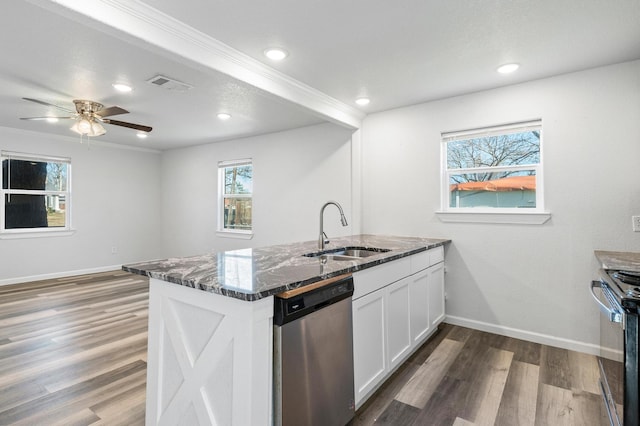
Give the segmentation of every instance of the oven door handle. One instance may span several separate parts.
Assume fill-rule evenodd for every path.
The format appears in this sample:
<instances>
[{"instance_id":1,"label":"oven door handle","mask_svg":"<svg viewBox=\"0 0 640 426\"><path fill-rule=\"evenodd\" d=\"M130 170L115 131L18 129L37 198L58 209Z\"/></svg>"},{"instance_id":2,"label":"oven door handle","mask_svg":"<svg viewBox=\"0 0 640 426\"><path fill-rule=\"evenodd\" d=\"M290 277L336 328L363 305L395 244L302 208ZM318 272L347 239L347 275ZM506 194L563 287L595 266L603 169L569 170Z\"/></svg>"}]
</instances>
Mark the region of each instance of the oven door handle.
<instances>
[{"instance_id":1,"label":"oven door handle","mask_svg":"<svg viewBox=\"0 0 640 426\"><path fill-rule=\"evenodd\" d=\"M623 314L620 309L605 305L599 297L595 294L595 288L599 288L603 295L605 291L609 291L602 287L602 282L593 280L591 283L590 290L592 296L599 306L602 313L607 317L610 322L619 323L623 324Z\"/></svg>"}]
</instances>

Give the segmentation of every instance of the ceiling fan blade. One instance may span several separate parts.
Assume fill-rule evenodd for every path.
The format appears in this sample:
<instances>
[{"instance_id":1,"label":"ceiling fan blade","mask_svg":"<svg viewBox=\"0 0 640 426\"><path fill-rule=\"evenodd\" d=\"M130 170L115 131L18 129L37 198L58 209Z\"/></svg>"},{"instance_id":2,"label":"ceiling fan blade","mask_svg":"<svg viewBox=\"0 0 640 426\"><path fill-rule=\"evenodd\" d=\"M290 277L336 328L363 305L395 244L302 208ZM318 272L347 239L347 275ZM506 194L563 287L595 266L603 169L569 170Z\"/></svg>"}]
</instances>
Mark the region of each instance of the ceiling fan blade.
<instances>
[{"instance_id":1,"label":"ceiling fan blade","mask_svg":"<svg viewBox=\"0 0 640 426\"><path fill-rule=\"evenodd\" d=\"M137 130L146 132L150 132L152 131L152 127L137 124L120 121L116 120L108 119L104 119L103 122L109 124L125 127Z\"/></svg>"},{"instance_id":2,"label":"ceiling fan blade","mask_svg":"<svg viewBox=\"0 0 640 426\"><path fill-rule=\"evenodd\" d=\"M74 114L76 113L76 111L63 107L53 104L35 99L31 98L23 98L21 99L47 106L51 106L62 110L69 113Z\"/></svg>"},{"instance_id":3,"label":"ceiling fan blade","mask_svg":"<svg viewBox=\"0 0 640 426\"><path fill-rule=\"evenodd\" d=\"M56 117L49 116L47 117L23 117L19 119L24 120L30 120L34 121L39 120L60 119L72 119L75 117L60 117L54 116Z\"/></svg>"},{"instance_id":4,"label":"ceiling fan blade","mask_svg":"<svg viewBox=\"0 0 640 426\"><path fill-rule=\"evenodd\" d=\"M95 114L101 117L105 117L129 113L129 111L117 106L111 106L113 107L104 108L99 111L98 110Z\"/></svg>"}]
</instances>

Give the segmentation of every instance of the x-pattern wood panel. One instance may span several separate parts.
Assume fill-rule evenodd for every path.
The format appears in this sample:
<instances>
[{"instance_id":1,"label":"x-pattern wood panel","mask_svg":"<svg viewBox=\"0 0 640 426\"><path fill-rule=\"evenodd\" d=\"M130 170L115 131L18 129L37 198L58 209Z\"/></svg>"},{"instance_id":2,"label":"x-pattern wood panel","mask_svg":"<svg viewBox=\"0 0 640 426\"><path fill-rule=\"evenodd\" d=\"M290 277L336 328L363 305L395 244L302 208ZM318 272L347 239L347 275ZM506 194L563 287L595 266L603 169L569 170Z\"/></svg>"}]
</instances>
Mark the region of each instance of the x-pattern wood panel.
<instances>
[{"instance_id":1,"label":"x-pattern wood panel","mask_svg":"<svg viewBox=\"0 0 640 426\"><path fill-rule=\"evenodd\" d=\"M163 323L168 339L163 339L161 351L172 351L177 361L177 366L166 362L166 356L161 369L161 376L169 369L175 374L179 371L183 379L173 395L161 395L163 410L160 414L159 424L175 424L175 420L183 418L187 412L193 411L201 424L223 425L217 419L230 417L225 411L231 407L215 406L205 388L208 379L215 373L216 369L221 367L231 371L229 352L233 351L233 327L222 314L215 322L203 323L196 317L188 314L193 311L197 311L198 307L193 306L183 311L178 307L185 302L165 298L162 303ZM201 340L207 342L200 351L189 351L194 345L186 340L186 330L192 330L195 326L206 338ZM164 388L163 382L159 382L159 387Z\"/></svg>"}]
</instances>

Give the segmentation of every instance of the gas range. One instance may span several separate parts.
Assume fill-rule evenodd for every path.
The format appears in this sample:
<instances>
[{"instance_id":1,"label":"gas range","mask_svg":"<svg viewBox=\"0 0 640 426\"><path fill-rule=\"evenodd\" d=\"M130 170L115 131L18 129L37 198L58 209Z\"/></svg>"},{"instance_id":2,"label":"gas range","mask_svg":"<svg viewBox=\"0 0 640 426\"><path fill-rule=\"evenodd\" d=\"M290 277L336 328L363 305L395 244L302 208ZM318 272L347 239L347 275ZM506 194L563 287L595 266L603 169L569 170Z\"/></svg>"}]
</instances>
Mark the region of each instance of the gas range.
<instances>
[{"instance_id":1,"label":"gas range","mask_svg":"<svg viewBox=\"0 0 640 426\"><path fill-rule=\"evenodd\" d=\"M637 306L640 301L640 272L636 271L610 270L602 270L600 274L601 280L611 288L623 306Z\"/></svg>"},{"instance_id":2,"label":"gas range","mask_svg":"<svg viewBox=\"0 0 640 426\"><path fill-rule=\"evenodd\" d=\"M605 405L611 426L640 426L640 321L640 272L620 270L599 270L600 280L591 282L591 292L602 313L600 317L601 333L601 355L598 359L600 374L600 384Z\"/></svg>"}]
</instances>

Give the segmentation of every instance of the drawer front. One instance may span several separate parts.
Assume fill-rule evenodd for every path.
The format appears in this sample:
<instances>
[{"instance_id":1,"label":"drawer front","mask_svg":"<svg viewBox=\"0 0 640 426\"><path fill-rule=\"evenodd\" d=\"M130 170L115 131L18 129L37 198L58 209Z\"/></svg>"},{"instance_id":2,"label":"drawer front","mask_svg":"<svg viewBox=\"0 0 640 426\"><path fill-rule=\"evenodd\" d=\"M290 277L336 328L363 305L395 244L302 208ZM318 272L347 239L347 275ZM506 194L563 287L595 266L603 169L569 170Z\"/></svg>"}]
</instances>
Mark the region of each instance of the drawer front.
<instances>
[{"instance_id":1,"label":"drawer front","mask_svg":"<svg viewBox=\"0 0 640 426\"><path fill-rule=\"evenodd\" d=\"M431 250L427 250L413 255L409 257L411 260L411 275L427 268L431 265L430 262L430 254Z\"/></svg>"},{"instance_id":2,"label":"drawer front","mask_svg":"<svg viewBox=\"0 0 640 426\"><path fill-rule=\"evenodd\" d=\"M386 286L411 274L411 264L410 257L403 258L379 265L353 273L354 287L353 299L356 299Z\"/></svg>"},{"instance_id":3,"label":"drawer front","mask_svg":"<svg viewBox=\"0 0 640 426\"><path fill-rule=\"evenodd\" d=\"M420 271L428 268L436 264L444 261L444 248L441 246L422 252L418 253L414 255L410 256L411 262L411 274L414 274Z\"/></svg>"},{"instance_id":4,"label":"drawer front","mask_svg":"<svg viewBox=\"0 0 640 426\"><path fill-rule=\"evenodd\" d=\"M434 248L427 251L429 253L430 257L430 265L428 266L431 266L444 261L444 249L443 245L438 247Z\"/></svg>"}]
</instances>

